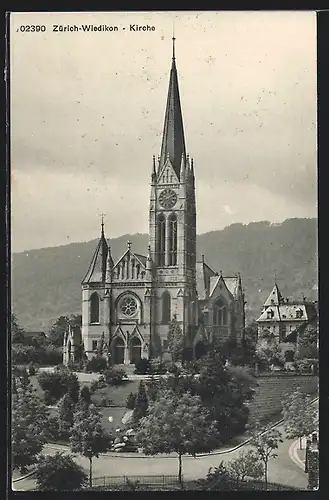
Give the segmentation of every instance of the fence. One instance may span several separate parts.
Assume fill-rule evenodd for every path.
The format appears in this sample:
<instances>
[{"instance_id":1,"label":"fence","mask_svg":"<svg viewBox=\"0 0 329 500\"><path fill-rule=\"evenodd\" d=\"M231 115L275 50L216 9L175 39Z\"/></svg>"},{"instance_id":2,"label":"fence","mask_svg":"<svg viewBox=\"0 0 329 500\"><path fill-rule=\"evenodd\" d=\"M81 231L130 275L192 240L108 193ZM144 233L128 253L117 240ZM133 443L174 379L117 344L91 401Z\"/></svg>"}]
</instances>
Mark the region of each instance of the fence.
<instances>
[{"instance_id":1,"label":"fence","mask_svg":"<svg viewBox=\"0 0 329 500\"><path fill-rule=\"evenodd\" d=\"M130 482L134 483L138 482L138 484L148 486L174 486L179 484L178 476L166 475L148 475L144 476L130 475L125 475L123 476L104 476L93 478L93 487L98 487L115 486L127 484Z\"/></svg>"},{"instance_id":2,"label":"fence","mask_svg":"<svg viewBox=\"0 0 329 500\"><path fill-rule=\"evenodd\" d=\"M102 488L126 485L130 483L136 483L140 486L159 487L177 487L179 484L178 476L164 475L159 475L137 476L133 475L129 476L123 475L125 476L106 476L98 477L93 479L93 487ZM252 480L240 482L237 486L232 486L231 490L236 491L240 490L251 491L263 491L266 489L269 491L298 491L300 488L274 483L267 483L267 488L265 487L265 483L263 481ZM197 481L186 481L184 484L184 490L201 490L203 489ZM210 487L204 489L216 490L216 486L215 484Z\"/></svg>"}]
</instances>

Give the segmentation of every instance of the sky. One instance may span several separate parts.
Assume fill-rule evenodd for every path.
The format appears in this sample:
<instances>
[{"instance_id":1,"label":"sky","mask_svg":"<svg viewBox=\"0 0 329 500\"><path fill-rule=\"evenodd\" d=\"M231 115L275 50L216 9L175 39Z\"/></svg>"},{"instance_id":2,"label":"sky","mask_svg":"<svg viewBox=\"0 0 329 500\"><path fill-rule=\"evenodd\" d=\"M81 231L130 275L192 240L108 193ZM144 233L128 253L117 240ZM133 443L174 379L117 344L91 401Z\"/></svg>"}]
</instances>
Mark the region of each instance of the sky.
<instances>
[{"instance_id":1,"label":"sky","mask_svg":"<svg viewBox=\"0 0 329 500\"><path fill-rule=\"evenodd\" d=\"M194 159L197 207L197 233L202 233L223 228L233 223L264 220L279 222L292 217L317 217L316 17L314 12L291 11L227 12L185 12L28 13L11 14L10 47L10 74L11 196L12 251L16 252L94 239L100 235L100 214L104 213L106 236L110 239L128 233L147 233L152 155L159 155L171 62L173 25L176 39L176 56L187 151ZM90 25L118 26L118 31L68 32L53 31L53 25ZM155 31L131 31L130 24L155 26ZM21 31L28 25L44 25L44 32Z\"/></svg>"}]
</instances>

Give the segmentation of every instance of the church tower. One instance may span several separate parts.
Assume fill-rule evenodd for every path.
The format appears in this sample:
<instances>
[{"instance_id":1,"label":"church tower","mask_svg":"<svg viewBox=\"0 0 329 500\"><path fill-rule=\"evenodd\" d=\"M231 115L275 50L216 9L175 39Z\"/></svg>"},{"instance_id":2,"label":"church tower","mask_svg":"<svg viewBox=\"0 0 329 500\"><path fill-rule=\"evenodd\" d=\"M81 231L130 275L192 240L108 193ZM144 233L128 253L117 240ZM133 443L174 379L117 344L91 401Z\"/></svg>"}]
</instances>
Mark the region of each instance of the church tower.
<instances>
[{"instance_id":1,"label":"church tower","mask_svg":"<svg viewBox=\"0 0 329 500\"><path fill-rule=\"evenodd\" d=\"M149 217L150 256L153 263L153 274L155 309L154 327L165 345L168 332L168 324L175 316L181 327L186 340L186 347L190 346L197 321L197 301L195 268L196 270L196 215L194 170L193 161L186 152L185 140L175 55L175 38L173 38L173 50L160 156L157 161L153 156L153 170L151 178L151 189Z\"/></svg>"}]
</instances>

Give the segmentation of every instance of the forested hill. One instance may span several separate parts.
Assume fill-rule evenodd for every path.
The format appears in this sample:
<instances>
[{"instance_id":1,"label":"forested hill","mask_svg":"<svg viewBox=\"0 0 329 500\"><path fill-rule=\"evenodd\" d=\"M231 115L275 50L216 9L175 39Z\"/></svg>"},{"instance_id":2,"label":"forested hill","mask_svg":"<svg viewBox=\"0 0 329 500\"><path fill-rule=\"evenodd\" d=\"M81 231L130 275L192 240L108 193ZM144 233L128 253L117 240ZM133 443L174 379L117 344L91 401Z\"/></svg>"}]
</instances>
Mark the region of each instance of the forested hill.
<instances>
[{"instance_id":1,"label":"forested hill","mask_svg":"<svg viewBox=\"0 0 329 500\"><path fill-rule=\"evenodd\" d=\"M224 276L240 272L245 290L247 303L246 309L247 321L258 315L263 303L273 286L275 270L278 284L284 296L300 298L303 293L309 299L317 299L317 219L296 219L287 220L280 224L272 224L267 221L247 224L234 224L223 229L199 235L197 239L198 258L204 253L206 262L216 271L222 270ZM81 280L86 272L98 240L88 242L74 243L62 246L46 248L13 254L12 263L12 306L22 327L31 330L47 329L58 316L68 314L81 312ZM127 240L131 239L133 252L147 254L148 236L144 234L122 235L110 241L114 260L122 255L127 247Z\"/></svg>"}]
</instances>

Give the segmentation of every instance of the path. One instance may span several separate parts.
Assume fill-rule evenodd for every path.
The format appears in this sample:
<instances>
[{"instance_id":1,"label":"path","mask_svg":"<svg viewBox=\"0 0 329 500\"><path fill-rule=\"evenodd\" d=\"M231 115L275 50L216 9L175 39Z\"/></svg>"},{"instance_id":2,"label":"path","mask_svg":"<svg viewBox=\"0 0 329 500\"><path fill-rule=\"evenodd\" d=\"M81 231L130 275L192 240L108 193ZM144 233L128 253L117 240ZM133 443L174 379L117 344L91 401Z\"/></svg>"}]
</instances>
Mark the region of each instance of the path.
<instances>
[{"instance_id":1,"label":"path","mask_svg":"<svg viewBox=\"0 0 329 500\"><path fill-rule=\"evenodd\" d=\"M129 475L160 475L164 474L177 475L178 467L178 461L175 455L165 457L160 455L154 457L132 456L122 456L118 454L101 455L101 456L93 461L93 476L98 477L106 475L116 476ZM274 482L302 489L307 489L307 474L290 458L289 451L296 441L285 439L279 446L278 451L278 458L270 460L268 478L269 482ZM222 460L225 463L232 459L236 458L241 448L230 451L224 451L220 454L214 455L208 455L195 458L189 456L183 457L183 475L186 480L205 477L210 467L214 467L219 465ZM31 477L14 484L15 490L32 490L35 486L35 482ZM48 454L52 455L59 451L69 452L66 447L55 445L46 445L44 451ZM80 456L76 456L76 462L82 466L88 471L88 460ZM283 433L283 427L281 423L277 428ZM242 448L246 450L250 448L248 443Z\"/></svg>"}]
</instances>

